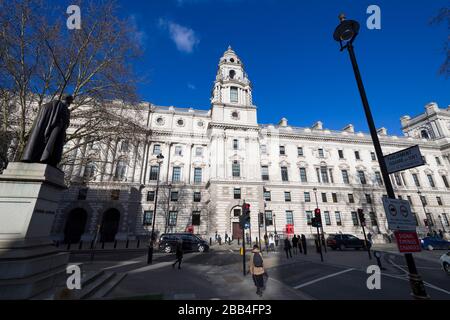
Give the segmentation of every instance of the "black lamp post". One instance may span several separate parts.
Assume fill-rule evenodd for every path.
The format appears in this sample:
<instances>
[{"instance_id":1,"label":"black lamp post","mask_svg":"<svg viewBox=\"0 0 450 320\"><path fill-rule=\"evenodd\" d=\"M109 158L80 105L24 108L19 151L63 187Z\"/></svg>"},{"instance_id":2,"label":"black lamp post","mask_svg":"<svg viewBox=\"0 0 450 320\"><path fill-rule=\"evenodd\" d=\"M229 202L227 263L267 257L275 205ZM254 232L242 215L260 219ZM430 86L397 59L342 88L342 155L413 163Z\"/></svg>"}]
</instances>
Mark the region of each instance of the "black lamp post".
<instances>
[{"instance_id":1,"label":"black lamp post","mask_svg":"<svg viewBox=\"0 0 450 320\"><path fill-rule=\"evenodd\" d=\"M395 200L395 194L389 175L379 140L378 135L370 108L361 76L354 51L353 43L359 33L360 25L357 21L351 20L346 20L345 15L341 14L339 17L340 23L335 30L333 37L340 45L340 50L342 51L346 49L348 50L353 69L367 120L368 125L378 160L388 196L390 198ZM406 253L405 258L408 266L409 274L409 278L414 297L417 299L429 299L422 280L418 273L412 253Z\"/></svg>"},{"instance_id":2,"label":"black lamp post","mask_svg":"<svg viewBox=\"0 0 450 320\"><path fill-rule=\"evenodd\" d=\"M431 237L433 234L432 224L433 222L430 216L427 212L426 210L426 206L424 201L422 197L422 192L420 190L416 193L418 193L420 201L421 201L424 212L427 222L430 235Z\"/></svg>"},{"instance_id":3,"label":"black lamp post","mask_svg":"<svg viewBox=\"0 0 450 320\"><path fill-rule=\"evenodd\" d=\"M155 235L154 237L155 222L156 218L157 202L158 197L159 185L161 166L161 165L163 161L164 157L161 153L157 156L158 166L157 185L155 193L155 201L153 213L152 227L150 245L149 244L148 255L147 264L152 264L154 247Z\"/></svg>"},{"instance_id":4,"label":"black lamp post","mask_svg":"<svg viewBox=\"0 0 450 320\"><path fill-rule=\"evenodd\" d=\"M169 221L169 212L170 208L171 194L172 185L170 184L167 185L168 189L168 193L167 206L166 216L165 227L165 233L167 233Z\"/></svg>"}]
</instances>

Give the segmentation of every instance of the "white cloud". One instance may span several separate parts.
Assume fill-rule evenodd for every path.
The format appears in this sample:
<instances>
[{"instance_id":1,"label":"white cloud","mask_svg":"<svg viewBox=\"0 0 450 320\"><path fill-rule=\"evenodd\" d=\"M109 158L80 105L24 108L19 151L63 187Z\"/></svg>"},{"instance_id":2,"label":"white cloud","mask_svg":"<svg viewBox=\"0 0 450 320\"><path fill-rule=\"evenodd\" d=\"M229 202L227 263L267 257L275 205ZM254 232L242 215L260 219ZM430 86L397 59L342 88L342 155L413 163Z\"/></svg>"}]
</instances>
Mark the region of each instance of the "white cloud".
<instances>
[{"instance_id":1,"label":"white cloud","mask_svg":"<svg viewBox=\"0 0 450 320\"><path fill-rule=\"evenodd\" d=\"M148 38L146 32L140 29L138 23L138 19L136 15L133 14L129 16L129 22L131 26L134 31L133 36L133 38L141 48L144 48L146 42Z\"/></svg>"},{"instance_id":2,"label":"white cloud","mask_svg":"<svg viewBox=\"0 0 450 320\"><path fill-rule=\"evenodd\" d=\"M159 22L160 27L168 30L170 37L174 42L178 50L182 52L189 53L193 53L194 49L199 43L200 41L194 30L171 21L167 21L161 18Z\"/></svg>"},{"instance_id":3,"label":"white cloud","mask_svg":"<svg viewBox=\"0 0 450 320\"><path fill-rule=\"evenodd\" d=\"M189 89L194 90L196 90L196 86L194 84L190 83L187 84L187 85Z\"/></svg>"}]
</instances>

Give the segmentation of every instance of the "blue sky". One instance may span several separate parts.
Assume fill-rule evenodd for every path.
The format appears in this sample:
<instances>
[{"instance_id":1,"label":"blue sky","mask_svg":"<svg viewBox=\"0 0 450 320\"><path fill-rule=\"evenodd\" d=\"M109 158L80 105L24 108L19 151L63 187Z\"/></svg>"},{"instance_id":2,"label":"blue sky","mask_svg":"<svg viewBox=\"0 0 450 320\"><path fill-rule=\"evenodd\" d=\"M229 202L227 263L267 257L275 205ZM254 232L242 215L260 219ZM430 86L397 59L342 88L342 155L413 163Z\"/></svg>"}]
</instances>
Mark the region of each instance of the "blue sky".
<instances>
[{"instance_id":1,"label":"blue sky","mask_svg":"<svg viewBox=\"0 0 450 320\"><path fill-rule=\"evenodd\" d=\"M401 134L399 117L406 114L413 116L422 112L425 104L434 100L442 107L450 105L450 80L438 75L438 70L445 57L443 50L448 31L446 24L431 26L429 22L439 9L450 4L449 0L416 0L412 1L396 0L347 0L343 1L331 0L313 1L287 0L160 0L141 1L119 0L122 15L132 16L139 30L137 37L145 47L145 55L136 66L139 73L146 75L147 80L141 84L139 90L142 99L156 104L209 109L210 94L219 59L230 44L243 61L254 88L253 93L260 123L276 123L285 116L293 126L310 126L320 119L328 129L340 129L352 122L358 131L368 131L356 84L347 52L341 52L332 37L340 12L345 12L348 18L358 20L363 27L355 44L357 57L377 126L387 128L390 134ZM369 5L377 5L381 8L382 30L367 30L366 21L369 16L366 12Z\"/></svg>"}]
</instances>

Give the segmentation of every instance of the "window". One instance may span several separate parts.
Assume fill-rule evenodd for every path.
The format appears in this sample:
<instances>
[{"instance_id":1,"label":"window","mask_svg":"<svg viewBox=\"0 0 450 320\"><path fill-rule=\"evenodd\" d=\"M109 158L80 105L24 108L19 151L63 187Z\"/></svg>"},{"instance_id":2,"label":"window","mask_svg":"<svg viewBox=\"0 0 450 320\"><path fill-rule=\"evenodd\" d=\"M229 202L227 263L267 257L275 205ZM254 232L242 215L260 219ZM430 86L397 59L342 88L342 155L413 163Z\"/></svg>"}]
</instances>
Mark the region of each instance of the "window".
<instances>
[{"instance_id":1,"label":"window","mask_svg":"<svg viewBox=\"0 0 450 320\"><path fill-rule=\"evenodd\" d=\"M90 161L86 164L84 174L84 178L88 179L92 179L95 175L96 171L96 164L94 161Z\"/></svg>"},{"instance_id":2,"label":"window","mask_svg":"<svg viewBox=\"0 0 450 320\"><path fill-rule=\"evenodd\" d=\"M285 202L291 202L291 193L289 192L284 192L285 196Z\"/></svg>"},{"instance_id":3,"label":"window","mask_svg":"<svg viewBox=\"0 0 450 320\"><path fill-rule=\"evenodd\" d=\"M442 198L440 197L436 197L438 205L441 206L443 206Z\"/></svg>"},{"instance_id":4,"label":"window","mask_svg":"<svg viewBox=\"0 0 450 320\"><path fill-rule=\"evenodd\" d=\"M334 203L337 203L338 201L337 194L336 193L332 193L332 198Z\"/></svg>"},{"instance_id":5,"label":"window","mask_svg":"<svg viewBox=\"0 0 450 320\"><path fill-rule=\"evenodd\" d=\"M342 176L344 184L349 184L350 182L349 183L349 178L348 171L346 170L341 170L342 174Z\"/></svg>"},{"instance_id":6,"label":"window","mask_svg":"<svg viewBox=\"0 0 450 320\"><path fill-rule=\"evenodd\" d=\"M408 201L410 205L413 205L411 196L407 196Z\"/></svg>"},{"instance_id":7,"label":"window","mask_svg":"<svg viewBox=\"0 0 450 320\"><path fill-rule=\"evenodd\" d=\"M120 199L120 190L116 189L115 190L111 190L111 200L112 200L116 201Z\"/></svg>"},{"instance_id":8,"label":"window","mask_svg":"<svg viewBox=\"0 0 450 320\"><path fill-rule=\"evenodd\" d=\"M321 181L320 176L320 169L318 168L316 168L317 180L320 184Z\"/></svg>"},{"instance_id":9,"label":"window","mask_svg":"<svg viewBox=\"0 0 450 320\"><path fill-rule=\"evenodd\" d=\"M435 158L437 165L441 165L441 162L439 157L435 157Z\"/></svg>"},{"instance_id":10,"label":"window","mask_svg":"<svg viewBox=\"0 0 450 320\"><path fill-rule=\"evenodd\" d=\"M327 167L322 167L320 168L322 183L329 183L329 181Z\"/></svg>"},{"instance_id":11,"label":"window","mask_svg":"<svg viewBox=\"0 0 450 320\"><path fill-rule=\"evenodd\" d=\"M265 145L261 145L261 153L263 154L267 154L267 146Z\"/></svg>"},{"instance_id":12,"label":"window","mask_svg":"<svg viewBox=\"0 0 450 320\"><path fill-rule=\"evenodd\" d=\"M370 194L365 194L367 204L371 204L372 203L372 199Z\"/></svg>"},{"instance_id":13,"label":"window","mask_svg":"<svg viewBox=\"0 0 450 320\"><path fill-rule=\"evenodd\" d=\"M327 194L325 193L323 193L321 194L322 198L322 202L326 203L327 201Z\"/></svg>"},{"instance_id":14,"label":"window","mask_svg":"<svg viewBox=\"0 0 450 320\"><path fill-rule=\"evenodd\" d=\"M432 226L436 225L434 223L433 217L431 213L426 213L427 220L429 225Z\"/></svg>"},{"instance_id":15,"label":"window","mask_svg":"<svg viewBox=\"0 0 450 320\"><path fill-rule=\"evenodd\" d=\"M232 176L235 177L240 177L240 165L238 161L233 161L232 168Z\"/></svg>"},{"instance_id":16,"label":"window","mask_svg":"<svg viewBox=\"0 0 450 320\"><path fill-rule=\"evenodd\" d=\"M371 157L372 161L376 161L377 159L376 160L376 156L375 152L371 152Z\"/></svg>"},{"instance_id":17,"label":"window","mask_svg":"<svg viewBox=\"0 0 450 320\"><path fill-rule=\"evenodd\" d=\"M146 210L148 211L144 211L143 220L143 226L148 226L152 225L153 215L153 211L151 210Z\"/></svg>"},{"instance_id":18,"label":"window","mask_svg":"<svg viewBox=\"0 0 450 320\"><path fill-rule=\"evenodd\" d=\"M87 188L81 188L80 190L79 188L78 195L78 200L86 200L87 196L88 190Z\"/></svg>"},{"instance_id":19,"label":"window","mask_svg":"<svg viewBox=\"0 0 450 320\"><path fill-rule=\"evenodd\" d=\"M197 147L196 150L196 156L201 157L203 154L203 148L199 147Z\"/></svg>"},{"instance_id":20,"label":"window","mask_svg":"<svg viewBox=\"0 0 450 320\"><path fill-rule=\"evenodd\" d=\"M241 189L239 188L234 188L234 199L241 199Z\"/></svg>"},{"instance_id":21,"label":"window","mask_svg":"<svg viewBox=\"0 0 450 320\"><path fill-rule=\"evenodd\" d=\"M265 192L264 190L264 197L265 201L271 201L271 192L266 190Z\"/></svg>"},{"instance_id":22,"label":"window","mask_svg":"<svg viewBox=\"0 0 450 320\"><path fill-rule=\"evenodd\" d=\"M356 160L360 160L360 155L359 151L355 151L355 156Z\"/></svg>"},{"instance_id":23,"label":"window","mask_svg":"<svg viewBox=\"0 0 450 320\"><path fill-rule=\"evenodd\" d=\"M176 146L175 149L175 155L180 156L182 156L182 146Z\"/></svg>"},{"instance_id":24,"label":"window","mask_svg":"<svg viewBox=\"0 0 450 320\"><path fill-rule=\"evenodd\" d=\"M194 192L194 197L193 201L196 202L201 202L201 192Z\"/></svg>"},{"instance_id":25,"label":"window","mask_svg":"<svg viewBox=\"0 0 450 320\"><path fill-rule=\"evenodd\" d=\"M294 225L293 212L291 211L286 211L286 224L290 225Z\"/></svg>"},{"instance_id":26,"label":"window","mask_svg":"<svg viewBox=\"0 0 450 320\"><path fill-rule=\"evenodd\" d=\"M150 181L154 181L158 180L159 172L159 166L151 166L150 171Z\"/></svg>"},{"instance_id":27,"label":"window","mask_svg":"<svg viewBox=\"0 0 450 320\"><path fill-rule=\"evenodd\" d=\"M177 202L179 198L179 192L177 191L172 191L171 194L170 200L173 202Z\"/></svg>"},{"instance_id":28,"label":"window","mask_svg":"<svg viewBox=\"0 0 450 320\"><path fill-rule=\"evenodd\" d=\"M201 215L200 211L193 211L192 214L192 225L195 226L200 226L201 224Z\"/></svg>"},{"instance_id":29,"label":"window","mask_svg":"<svg viewBox=\"0 0 450 320\"><path fill-rule=\"evenodd\" d=\"M150 202L155 201L155 191L148 191L147 194L147 201Z\"/></svg>"},{"instance_id":30,"label":"window","mask_svg":"<svg viewBox=\"0 0 450 320\"><path fill-rule=\"evenodd\" d=\"M383 180L380 172L376 171L378 172L375 172L375 175L377 183L379 186L383 186Z\"/></svg>"},{"instance_id":31,"label":"window","mask_svg":"<svg viewBox=\"0 0 450 320\"><path fill-rule=\"evenodd\" d=\"M298 153L298 156L304 156L303 148L302 147L298 147L297 149Z\"/></svg>"},{"instance_id":32,"label":"window","mask_svg":"<svg viewBox=\"0 0 450 320\"><path fill-rule=\"evenodd\" d=\"M324 158L324 150L322 149L318 149L318 153L320 158Z\"/></svg>"},{"instance_id":33,"label":"window","mask_svg":"<svg viewBox=\"0 0 450 320\"><path fill-rule=\"evenodd\" d=\"M398 197L399 200L403 200L403 198L400 194Z\"/></svg>"},{"instance_id":34,"label":"window","mask_svg":"<svg viewBox=\"0 0 450 320\"><path fill-rule=\"evenodd\" d=\"M125 161L123 160L119 160L116 167L115 175L115 179L119 180L123 180L125 177L127 165Z\"/></svg>"},{"instance_id":35,"label":"window","mask_svg":"<svg viewBox=\"0 0 450 320\"><path fill-rule=\"evenodd\" d=\"M307 177L306 168L300 168L300 179L302 183L307 183L308 181Z\"/></svg>"},{"instance_id":36,"label":"window","mask_svg":"<svg viewBox=\"0 0 450 320\"><path fill-rule=\"evenodd\" d=\"M338 150L339 159L344 159L344 154L343 150Z\"/></svg>"},{"instance_id":37,"label":"window","mask_svg":"<svg viewBox=\"0 0 450 320\"><path fill-rule=\"evenodd\" d=\"M273 216L272 211L265 211L265 225L268 226L272 226L273 224Z\"/></svg>"},{"instance_id":38,"label":"window","mask_svg":"<svg viewBox=\"0 0 450 320\"><path fill-rule=\"evenodd\" d=\"M262 180L264 181L268 181L269 179L269 170L268 166L262 166L261 168Z\"/></svg>"},{"instance_id":39,"label":"window","mask_svg":"<svg viewBox=\"0 0 450 320\"><path fill-rule=\"evenodd\" d=\"M416 213L412 212L412 214L414 218L416 226L419 226L419 221L417 217Z\"/></svg>"},{"instance_id":40,"label":"window","mask_svg":"<svg viewBox=\"0 0 450 320\"><path fill-rule=\"evenodd\" d=\"M375 212L370 212L369 214L371 222L371 225L374 226L378 226L378 224L377 217Z\"/></svg>"},{"instance_id":41,"label":"window","mask_svg":"<svg viewBox=\"0 0 450 320\"><path fill-rule=\"evenodd\" d=\"M334 183L333 170L334 169L329 169L329 175L331 183Z\"/></svg>"},{"instance_id":42,"label":"window","mask_svg":"<svg viewBox=\"0 0 450 320\"><path fill-rule=\"evenodd\" d=\"M230 90L230 99L231 103L237 103L238 101L238 88L236 87L231 87Z\"/></svg>"},{"instance_id":43,"label":"window","mask_svg":"<svg viewBox=\"0 0 450 320\"><path fill-rule=\"evenodd\" d=\"M445 226L448 226L446 227L450 226L450 223L448 218L447 213L442 213L442 215Z\"/></svg>"},{"instance_id":44,"label":"window","mask_svg":"<svg viewBox=\"0 0 450 320\"><path fill-rule=\"evenodd\" d=\"M412 175L414 182L416 186L416 187L420 187L421 186L420 183L419 179L417 174L413 173Z\"/></svg>"},{"instance_id":45,"label":"window","mask_svg":"<svg viewBox=\"0 0 450 320\"><path fill-rule=\"evenodd\" d=\"M312 215L313 215L312 211L306 211L306 215L307 225L310 225L308 226L312 225Z\"/></svg>"},{"instance_id":46,"label":"window","mask_svg":"<svg viewBox=\"0 0 450 320\"><path fill-rule=\"evenodd\" d=\"M168 225L172 227L175 227L177 224L177 220L178 212L176 211L170 211L169 214L169 218Z\"/></svg>"},{"instance_id":47,"label":"window","mask_svg":"<svg viewBox=\"0 0 450 320\"><path fill-rule=\"evenodd\" d=\"M233 148L234 150L238 150L239 148L239 141L236 139L234 139L233 142Z\"/></svg>"},{"instance_id":48,"label":"window","mask_svg":"<svg viewBox=\"0 0 450 320\"><path fill-rule=\"evenodd\" d=\"M352 220L354 226L359 226L359 219L357 213L358 212L351 212Z\"/></svg>"},{"instance_id":49,"label":"window","mask_svg":"<svg viewBox=\"0 0 450 320\"><path fill-rule=\"evenodd\" d=\"M442 176L443 181L446 188L449 188L450 186L448 182L448 180L446 176Z\"/></svg>"},{"instance_id":50,"label":"window","mask_svg":"<svg viewBox=\"0 0 450 320\"><path fill-rule=\"evenodd\" d=\"M364 185L367 183L366 180L364 171L358 171L358 175L360 180L360 183Z\"/></svg>"},{"instance_id":51,"label":"window","mask_svg":"<svg viewBox=\"0 0 450 320\"><path fill-rule=\"evenodd\" d=\"M195 168L194 171L194 183L201 183L202 181L202 168Z\"/></svg>"},{"instance_id":52,"label":"window","mask_svg":"<svg viewBox=\"0 0 450 320\"><path fill-rule=\"evenodd\" d=\"M234 209L234 217L239 217L241 214L241 210L239 209Z\"/></svg>"},{"instance_id":53,"label":"window","mask_svg":"<svg viewBox=\"0 0 450 320\"><path fill-rule=\"evenodd\" d=\"M430 187L435 188L435 185L433 177L431 174L428 174L427 176L429 181Z\"/></svg>"},{"instance_id":54,"label":"window","mask_svg":"<svg viewBox=\"0 0 450 320\"><path fill-rule=\"evenodd\" d=\"M355 203L354 196L353 194L348 194L349 203Z\"/></svg>"},{"instance_id":55,"label":"window","mask_svg":"<svg viewBox=\"0 0 450 320\"><path fill-rule=\"evenodd\" d=\"M336 221L337 226L342 226L342 223L341 216L340 212L336 211L335 213Z\"/></svg>"},{"instance_id":56,"label":"window","mask_svg":"<svg viewBox=\"0 0 450 320\"><path fill-rule=\"evenodd\" d=\"M280 155L285 155L286 153L285 146L281 146L279 147L280 151Z\"/></svg>"},{"instance_id":57,"label":"window","mask_svg":"<svg viewBox=\"0 0 450 320\"><path fill-rule=\"evenodd\" d=\"M304 192L304 196L305 202L311 202L311 200L310 193L308 192Z\"/></svg>"},{"instance_id":58,"label":"window","mask_svg":"<svg viewBox=\"0 0 450 320\"><path fill-rule=\"evenodd\" d=\"M159 144L155 144L153 148L153 155L157 155L161 154L161 146Z\"/></svg>"},{"instance_id":59,"label":"window","mask_svg":"<svg viewBox=\"0 0 450 320\"><path fill-rule=\"evenodd\" d=\"M427 201L426 196L420 196L420 198L423 206L424 204L426 206L427 205Z\"/></svg>"},{"instance_id":60,"label":"window","mask_svg":"<svg viewBox=\"0 0 450 320\"><path fill-rule=\"evenodd\" d=\"M287 167L281 167L281 171L282 181L286 182L289 181L288 175L288 171Z\"/></svg>"},{"instance_id":61,"label":"window","mask_svg":"<svg viewBox=\"0 0 450 320\"><path fill-rule=\"evenodd\" d=\"M181 180L181 168L179 167L173 167L172 182L180 182Z\"/></svg>"},{"instance_id":62,"label":"window","mask_svg":"<svg viewBox=\"0 0 450 320\"><path fill-rule=\"evenodd\" d=\"M402 183L401 178L399 173L395 173L394 175L397 186L402 186Z\"/></svg>"},{"instance_id":63,"label":"window","mask_svg":"<svg viewBox=\"0 0 450 320\"><path fill-rule=\"evenodd\" d=\"M122 140L120 150L122 152L128 152L129 150L129 141L127 140Z\"/></svg>"},{"instance_id":64,"label":"window","mask_svg":"<svg viewBox=\"0 0 450 320\"><path fill-rule=\"evenodd\" d=\"M326 225L328 226L332 225L331 224L330 214L329 211L325 211L324 213L325 221Z\"/></svg>"}]
</instances>

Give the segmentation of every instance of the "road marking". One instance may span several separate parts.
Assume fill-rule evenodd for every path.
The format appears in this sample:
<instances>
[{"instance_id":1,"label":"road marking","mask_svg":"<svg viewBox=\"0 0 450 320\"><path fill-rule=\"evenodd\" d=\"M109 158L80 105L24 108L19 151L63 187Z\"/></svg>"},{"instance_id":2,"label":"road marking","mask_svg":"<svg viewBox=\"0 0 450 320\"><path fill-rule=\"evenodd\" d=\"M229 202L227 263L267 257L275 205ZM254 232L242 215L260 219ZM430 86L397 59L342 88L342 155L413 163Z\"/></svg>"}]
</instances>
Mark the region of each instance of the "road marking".
<instances>
[{"instance_id":1,"label":"road marking","mask_svg":"<svg viewBox=\"0 0 450 320\"><path fill-rule=\"evenodd\" d=\"M319 282L323 280L337 276L355 270L355 268L351 268L332 274L316 279L300 285L294 287L294 289L298 289L315 283Z\"/></svg>"}]
</instances>

